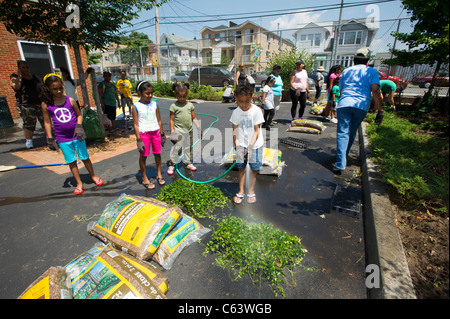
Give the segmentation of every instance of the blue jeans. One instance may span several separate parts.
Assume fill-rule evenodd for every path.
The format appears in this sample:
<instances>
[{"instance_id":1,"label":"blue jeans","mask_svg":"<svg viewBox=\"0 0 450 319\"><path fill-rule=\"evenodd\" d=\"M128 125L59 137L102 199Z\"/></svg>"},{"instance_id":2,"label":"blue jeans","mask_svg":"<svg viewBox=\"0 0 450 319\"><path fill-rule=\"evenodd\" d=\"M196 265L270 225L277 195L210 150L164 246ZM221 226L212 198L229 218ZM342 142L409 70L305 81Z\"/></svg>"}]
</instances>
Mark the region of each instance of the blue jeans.
<instances>
[{"instance_id":1,"label":"blue jeans","mask_svg":"<svg viewBox=\"0 0 450 319\"><path fill-rule=\"evenodd\" d=\"M368 112L363 110L350 107L337 108L337 117L338 121L337 126L337 159L335 164L336 168L343 170L345 169L347 162L346 158L350 151L352 145L355 139L357 131L361 123L364 119L367 113Z\"/></svg>"}]
</instances>

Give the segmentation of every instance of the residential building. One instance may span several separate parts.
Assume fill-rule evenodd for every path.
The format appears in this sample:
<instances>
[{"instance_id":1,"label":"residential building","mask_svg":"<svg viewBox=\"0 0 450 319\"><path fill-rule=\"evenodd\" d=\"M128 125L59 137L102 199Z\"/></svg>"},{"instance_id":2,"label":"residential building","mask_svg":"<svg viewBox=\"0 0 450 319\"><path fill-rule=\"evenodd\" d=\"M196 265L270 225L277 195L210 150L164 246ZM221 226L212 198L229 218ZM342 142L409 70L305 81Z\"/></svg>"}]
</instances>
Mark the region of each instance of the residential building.
<instances>
[{"instance_id":1,"label":"residential building","mask_svg":"<svg viewBox=\"0 0 450 319\"><path fill-rule=\"evenodd\" d=\"M196 39L190 39L168 34L163 34L160 38L160 50L161 60L162 78L164 78L164 73L167 73L166 77L168 78L176 72L185 71L192 71L192 69L202 64L201 58L202 46L201 41Z\"/></svg>"},{"instance_id":2,"label":"residential building","mask_svg":"<svg viewBox=\"0 0 450 319\"><path fill-rule=\"evenodd\" d=\"M60 45L55 45L47 43L27 41L7 31L3 23L0 23L0 41L2 44L0 48L0 96L6 96L7 102L12 118L19 118L20 116L15 106L16 104L15 94L10 85L10 75L18 71L17 60L24 60L28 63L31 73L35 75L42 80L45 75L54 71L55 68L64 67L71 73L72 78L77 79L79 78L73 50L68 44ZM95 107L95 103L92 94L90 79L87 83L89 98L89 104ZM88 68L87 58L87 54L85 50L80 50L84 69ZM85 104L80 89L77 89L77 94L81 104Z\"/></svg>"},{"instance_id":3,"label":"residential building","mask_svg":"<svg viewBox=\"0 0 450 319\"><path fill-rule=\"evenodd\" d=\"M290 50L295 46L290 40L279 37L280 35L270 31L250 21L247 21L241 24L237 24L230 21L228 26L223 25L216 27L205 27L200 31L202 38L202 65L221 64L230 71L235 72L240 63L244 64L246 73L250 74L256 72L263 71L271 66L268 64L270 57L274 54L278 54L280 50ZM220 61L215 61L213 51L222 53Z\"/></svg>"},{"instance_id":4,"label":"residential building","mask_svg":"<svg viewBox=\"0 0 450 319\"><path fill-rule=\"evenodd\" d=\"M353 57L357 49L364 47L370 47L378 28L374 23L363 18L364 19L351 19L342 21L339 36L339 40L335 44L335 34L339 23L337 21L325 22L314 22L303 25L299 25L299 28L293 34L296 46L299 50L304 49L315 55L315 61L314 68L321 66L328 70L332 65L339 64L347 67L353 65Z\"/></svg>"},{"instance_id":5,"label":"residential building","mask_svg":"<svg viewBox=\"0 0 450 319\"><path fill-rule=\"evenodd\" d=\"M148 56L143 54L142 50L139 50L137 58L141 60L131 65L125 63L121 60L121 56L118 52L121 50L127 49L126 45L115 43L111 43L106 50L93 50L88 53L93 54L101 54L102 56L97 64L91 65L99 76L105 71L111 72L113 79L119 77L122 70L126 70L127 75L137 79L141 79L145 76L156 74L156 69L152 66L151 59L151 55L156 52L156 45L148 42L149 52ZM145 67L140 67L141 63Z\"/></svg>"}]
</instances>

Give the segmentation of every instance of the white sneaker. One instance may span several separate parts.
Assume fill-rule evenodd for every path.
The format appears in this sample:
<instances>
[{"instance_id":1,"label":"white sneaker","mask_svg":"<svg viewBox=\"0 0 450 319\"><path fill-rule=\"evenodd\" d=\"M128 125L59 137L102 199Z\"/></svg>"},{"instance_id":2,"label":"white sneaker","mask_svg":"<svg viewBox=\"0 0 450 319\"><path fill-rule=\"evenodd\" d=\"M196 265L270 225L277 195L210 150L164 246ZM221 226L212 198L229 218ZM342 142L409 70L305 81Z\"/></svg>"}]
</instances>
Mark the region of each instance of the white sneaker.
<instances>
[{"instance_id":1,"label":"white sneaker","mask_svg":"<svg viewBox=\"0 0 450 319\"><path fill-rule=\"evenodd\" d=\"M338 122L336 118L332 118L334 119L330 119L330 122L335 123L337 123Z\"/></svg>"},{"instance_id":2,"label":"white sneaker","mask_svg":"<svg viewBox=\"0 0 450 319\"><path fill-rule=\"evenodd\" d=\"M29 149L34 148L33 141L30 139L26 139L26 145L27 149Z\"/></svg>"},{"instance_id":3,"label":"white sneaker","mask_svg":"<svg viewBox=\"0 0 450 319\"><path fill-rule=\"evenodd\" d=\"M324 120L331 121L331 117L329 116L328 116L324 118L326 119Z\"/></svg>"}]
</instances>

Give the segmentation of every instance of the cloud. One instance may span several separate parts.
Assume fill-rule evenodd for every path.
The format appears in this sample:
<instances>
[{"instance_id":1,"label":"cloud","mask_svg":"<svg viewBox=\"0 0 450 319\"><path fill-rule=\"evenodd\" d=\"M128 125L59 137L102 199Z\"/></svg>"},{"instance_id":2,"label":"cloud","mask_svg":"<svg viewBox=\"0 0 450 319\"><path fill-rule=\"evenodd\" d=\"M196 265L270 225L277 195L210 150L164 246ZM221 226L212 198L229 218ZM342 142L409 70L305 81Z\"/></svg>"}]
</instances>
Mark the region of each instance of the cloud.
<instances>
[{"instance_id":1,"label":"cloud","mask_svg":"<svg viewBox=\"0 0 450 319\"><path fill-rule=\"evenodd\" d=\"M302 25L313 22L318 22L322 16L327 12L323 11L316 13L305 12L301 12L289 15L283 15L276 19L269 22L270 26L270 30L274 31L278 29L278 22L280 30L292 29L297 29L298 25Z\"/></svg>"}]
</instances>

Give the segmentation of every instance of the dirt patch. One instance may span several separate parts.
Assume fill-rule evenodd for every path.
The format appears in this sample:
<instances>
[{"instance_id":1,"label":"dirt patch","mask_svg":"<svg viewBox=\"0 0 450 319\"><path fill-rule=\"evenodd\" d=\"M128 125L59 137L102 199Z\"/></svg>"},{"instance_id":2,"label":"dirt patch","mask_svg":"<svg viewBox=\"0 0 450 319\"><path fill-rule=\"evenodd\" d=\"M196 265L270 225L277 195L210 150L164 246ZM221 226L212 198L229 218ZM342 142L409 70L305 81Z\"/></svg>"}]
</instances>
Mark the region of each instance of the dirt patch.
<instances>
[{"instance_id":1,"label":"dirt patch","mask_svg":"<svg viewBox=\"0 0 450 319\"><path fill-rule=\"evenodd\" d=\"M449 298L449 218L447 214L435 215L429 212L424 212L420 214L414 215L407 211L403 211L394 205L394 209L400 234L409 268L416 293L418 299L441 298Z\"/></svg>"},{"instance_id":2,"label":"dirt patch","mask_svg":"<svg viewBox=\"0 0 450 319\"><path fill-rule=\"evenodd\" d=\"M87 144L88 153L91 155L101 152L108 151L114 151L118 147L127 144L136 142L136 140L134 132L128 132L125 130L117 130L112 132L106 131L105 141L99 142L91 142Z\"/></svg>"}]
</instances>

